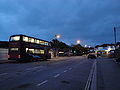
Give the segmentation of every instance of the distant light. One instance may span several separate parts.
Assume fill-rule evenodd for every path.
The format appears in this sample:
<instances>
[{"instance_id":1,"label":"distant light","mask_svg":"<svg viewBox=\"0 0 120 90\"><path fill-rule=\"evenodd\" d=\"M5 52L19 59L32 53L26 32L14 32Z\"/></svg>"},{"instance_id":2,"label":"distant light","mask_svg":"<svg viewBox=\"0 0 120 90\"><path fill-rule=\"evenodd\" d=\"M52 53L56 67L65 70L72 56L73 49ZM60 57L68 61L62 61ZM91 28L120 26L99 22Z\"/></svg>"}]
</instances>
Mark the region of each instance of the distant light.
<instances>
[{"instance_id":1,"label":"distant light","mask_svg":"<svg viewBox=\"0 0 120 90\"><path fill-rule=\"evenodd\" d=\"M58 52L62 54L63 53L65 52Z\"/></svg>"},{"instance_id":2,"label":"distant light","mask_svg":"<svg viewBox=\"0 0 120 90\"><path fill-rule=\"evenodd\" d=\"M76 51L73 52L76 53Z\"/></svg>"},{"instance_id":3,"label":"distant light","mask_svg":"<svg viewBox=\"0 0 120 90\"><path fill-rule=\"evenodd\" d=\"M87 45L84 46L87 47Z\"/></svg>"},{"instance_id":4,"label":"distant light","mask_svg":"<svg viewBox=\"0 0 120 90\"><path fill-rule=\"evenodd\" d=\"M80 44L80 40L75 41L78 43L76 44Z\"/></svg>"},{"instance_id":5,"label":"distant light","mask_svg":"<svg viewBox=\"0 0 120 90\"><path fill-rule=\"evenodd\" d=\"M59 39L61 36L62 35L59 34L55 35L55 38Z\"/></svg>"}]
</instances>

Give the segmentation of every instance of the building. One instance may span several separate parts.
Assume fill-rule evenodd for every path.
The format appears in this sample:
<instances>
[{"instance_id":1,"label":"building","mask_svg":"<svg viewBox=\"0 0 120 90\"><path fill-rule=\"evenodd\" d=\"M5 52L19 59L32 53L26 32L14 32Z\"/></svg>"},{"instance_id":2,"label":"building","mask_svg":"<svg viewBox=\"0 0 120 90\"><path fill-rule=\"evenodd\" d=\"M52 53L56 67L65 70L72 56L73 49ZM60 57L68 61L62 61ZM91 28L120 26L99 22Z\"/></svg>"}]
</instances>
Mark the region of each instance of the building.
<instances>
[{"instance_id":1,"label":"building","mask_svg":"<svg viewBox=\"0 0 120 90\"><path fill-rule=\"evenodd\" d=\"M115 50L115 45L113 44L104 44L102 45L96 46L95 52L100 55L103 56L108 56L108 55L111 50Z\"/></svg>"},{"instance_id":2,"label":"building","mask_svg":"<svg viewBox=\"0 0 120 90\"><path fill-rule=\"evenodd\" d=\"M9 58L7 57L8 55L9 42L7 41L0 41L0 60L7 60Z\"/></svg>"}]
</instances>

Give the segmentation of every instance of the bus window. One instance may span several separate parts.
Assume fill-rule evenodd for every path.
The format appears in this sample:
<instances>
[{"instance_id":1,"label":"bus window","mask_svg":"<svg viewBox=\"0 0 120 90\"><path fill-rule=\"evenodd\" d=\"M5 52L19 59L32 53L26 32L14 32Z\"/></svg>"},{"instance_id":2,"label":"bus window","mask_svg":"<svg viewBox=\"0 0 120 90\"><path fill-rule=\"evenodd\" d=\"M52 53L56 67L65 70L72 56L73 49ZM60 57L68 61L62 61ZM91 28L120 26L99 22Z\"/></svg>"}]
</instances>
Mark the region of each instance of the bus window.
<instances>
[{"instance_id":1,"label":"bus window","mask_svg":"<svg viewBox=\"0 0 120 90\"><path fill-rule=\"evenodd\" d=\"M37 40L37 44L39 44L39 40Z\"/></svg>"},{"instance_id":2,"label":"bus window","mask_svg":"<svg viewBox=\"0 0 120 90\"><path fill-rule=\"evenodd\" d=\"M29 42L34 43L34 39L33 38L29 38Z\"/></svg>"},{"instance_id":3,"label":"bus window","mask_svg":"<svg viewBox=\"0 0 120 90\"><path fill-rule=\"evenodd\" d=\"M48 46L48 42L44 42L46 43L44 44Z\"/></svg>"},{"instance_id":4,"label":"bus window","mask_svg":"<svg viewBox=\"0 0 120 90\"><path fill-rule=\"evenodd\" d=\"M35 43L39 44L39 40L35 39Z\"/></svg>"},{"instance_id":5,"label":"bus window","mask_svg":"<svg viewBox=\"0 0 120 90\"><path fill-rule=\"evenodd\" d=\"M40 54L40 53L39 49L35 49L34 53L39 54Z\"/></svg>"},{"instance_id":6,"label":"bus window","mask_svg":"<svg viewBox=\"0 0 120 90\"><path fill-rule=\"evenodd\" d=\"M11 51L18 51L18 48L10 48Z\"/></svg>"},{"instance_id":7,"label":"bus window","mask_svg":"<svg viewBox=\"0 0 120 90\"><path fill-rule=\"evenodd\" d=\"M40 41L41 46L42 45L45 45L44 41Z\"/></svg>"},{"instance_id":8,"label":"bus window","mask_svg":"<svg viewBox=\"0 0 120 90\"><path fill-rule=\"evenodd\" d=\"M34 49L28 49L29 54L30 53L34 53Z\"/></svg>"},{"instance_id":9,"label":"bus window","mask_svg":"<svg viewBox=\"0 0 120 90\"><path fill-rule=\"evenodd\" d=\"M45 53L44 50L40 50L40 54L44 54Z\"/></svg>"},{"instance_id":10,"label":"bus window","mask_svg":"<svg viewBox=\"0 0 120 90\"><path fill-rule=\"evenodd\" d=\"M23 41L28 42L28 37L23 36Z\"/></svg>"},{"instance_id":11,"label":"bus window","mask_svg":"<svg viewBox=\"0 0 120 90\"><path fill-rule=\"evenodd\" d=\"M15 37L11 37L10 41L19 41L20 40L20 36L13 36Z\"/></svg>"},{"instance_id":12,"label":"bus window","mask_svg":"<svg viewBox=\"0 0 120 90\"><path fill-rule=\"evenodd\" d=\"M27 54L29 51L27 47L26 50Z\"/></svg>"}]
</instances>

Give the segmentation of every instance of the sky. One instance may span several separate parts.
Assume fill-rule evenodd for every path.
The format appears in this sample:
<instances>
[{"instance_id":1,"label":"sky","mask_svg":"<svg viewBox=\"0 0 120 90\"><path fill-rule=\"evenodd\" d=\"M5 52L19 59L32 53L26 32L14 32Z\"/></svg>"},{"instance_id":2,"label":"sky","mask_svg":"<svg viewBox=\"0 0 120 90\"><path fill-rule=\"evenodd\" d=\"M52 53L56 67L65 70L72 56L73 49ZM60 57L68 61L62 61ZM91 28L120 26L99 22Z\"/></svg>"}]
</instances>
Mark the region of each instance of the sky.
<instances>
[{"instance_id":1,"label":"sky","mask_svg":"<svg viewBox=\"0 0 120 90\"><path fill-rule=\"evenodd\" d=\"M117 27L117 41L120 41L120 13L120 0L0 0L0 41L8 41L10 36L16 34L23 34L50 41L55 38L56 33L57 34L61 34L61 38L59 40L64 42L70 45L70 43L75 44L76 40L80 40L82 45L89 45L93 46L105 43L114 43L113 32L113 27Z\"/></svg>"}]
</instances>

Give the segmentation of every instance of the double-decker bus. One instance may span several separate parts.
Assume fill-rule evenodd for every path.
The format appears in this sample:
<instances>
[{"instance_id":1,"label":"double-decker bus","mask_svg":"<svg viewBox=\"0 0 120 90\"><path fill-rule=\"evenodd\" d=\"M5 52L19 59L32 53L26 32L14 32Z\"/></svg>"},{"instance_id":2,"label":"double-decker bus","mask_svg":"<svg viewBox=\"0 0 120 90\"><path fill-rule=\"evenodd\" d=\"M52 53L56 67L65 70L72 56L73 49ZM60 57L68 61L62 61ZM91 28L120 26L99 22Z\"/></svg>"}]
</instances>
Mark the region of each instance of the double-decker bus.
<instances>
[{"instance_id":1,"label":"double-decker bus","mask_svg":"<svg viewBox=\"0 0 120 90\"><path fill-rule=\"evenodd\" d=\"M24 35L20 34L18 35L14 35L10 36L9 43L9 48L8 59L10 60L14 60L23 61L28 60L41 59L46 60L51 58L51 56L49 52L50 48L50 43L47 41L40 39Z\"/></svg>"}]
</instances>

